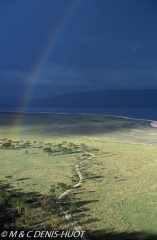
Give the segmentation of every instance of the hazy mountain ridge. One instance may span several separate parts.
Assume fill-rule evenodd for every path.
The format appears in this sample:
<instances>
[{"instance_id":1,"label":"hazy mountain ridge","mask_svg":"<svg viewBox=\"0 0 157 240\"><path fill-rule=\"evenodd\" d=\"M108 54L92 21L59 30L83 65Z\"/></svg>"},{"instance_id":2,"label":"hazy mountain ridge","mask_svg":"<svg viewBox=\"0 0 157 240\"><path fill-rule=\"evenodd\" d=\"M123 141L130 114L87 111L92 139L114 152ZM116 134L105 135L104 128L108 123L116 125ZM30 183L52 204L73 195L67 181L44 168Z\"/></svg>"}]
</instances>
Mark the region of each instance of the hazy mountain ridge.
<instances>
[{"instance_id":1,"label":"hazy mountain ridge","mask_svg":"<svg viewBox=\"0 0 157 240\"><path fill-rule=\"evenodd\" d=\"M56 97L47 98L37 102L37 105L43 107L156 107L157 105L157 89L141 89L143 90L135 89L137 90L129 89L124 90L120 89L122 90L110 90L94 91L82 92L72 93L55 96Z\"/></svg>"},{"instance_id":2,"label":"hazy mountain ridge","mask_svg":"<svg viewBox=\"0 0 157 240\"><path fill-rule=\"evenodd\" d=\"M127 107L157 107L157 89L121 89L117 90L113 89L115 90L107 90L95 91L81 92L64 94L46 98L32 99L34 98L28 100L27 102L27 106L34 107L73 107L88 108L93 107L91 108L112 107ZM11 100L9 99L0 99L0 107L14 107L19 106L23 103L22 99L15 99L15 98Z\"/></svg>"}]
</instances>

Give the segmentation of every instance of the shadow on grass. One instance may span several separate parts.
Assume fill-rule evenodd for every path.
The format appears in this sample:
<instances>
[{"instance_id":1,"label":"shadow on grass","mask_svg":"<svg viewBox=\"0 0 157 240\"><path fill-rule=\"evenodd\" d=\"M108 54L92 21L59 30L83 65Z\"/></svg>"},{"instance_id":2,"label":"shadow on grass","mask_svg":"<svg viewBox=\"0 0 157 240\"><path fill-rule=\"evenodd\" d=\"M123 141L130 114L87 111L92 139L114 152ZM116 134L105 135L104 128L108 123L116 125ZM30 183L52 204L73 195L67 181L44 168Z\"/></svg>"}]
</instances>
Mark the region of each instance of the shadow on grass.
<instances>
[{"instance_id":1,"label":"shadow on grass","mask_svg":"<svg viewBox=\"0 0 157 240\"><path fill-rule=\"evenodd\" d=\"M44 197L40 193L34 192L25 193L22 189L16 189L14 188L9 184L5 181L0 181L0 230L2 230L9 229L7 230L15 229L16 225L16 220L21 221L21 226L23 221L27 222L28 215L31 215L33 209L37 209L42 207L41 202ZM25 213L27 215L24 220ZM25 229L24 226L23 229Z\"/></svg>"},{"instance_id":2,"label":"shadow on grass","mask_svg":"<svg viewBox=\"0 0 157 240\"><path fill-rule=\"evenodd\" d=\"M92 175L87 178L93 180L101 179L105 176L96 176Z\"/></svg>"},{"instance_id":3,"label":"shadow on grass","mask_svg":"<svg viewBox=\"0 0 157 240\"><path fill-rule=\"evenodd\" d=\"M31 178L18 178L20 179L16 179L16 181L18 181L27 180Z\"/></svg>"},{"instance_id":4,"label":"shadow on grass","mask_svg":"<svg viewBox=\"0 0 157 240\"><path fill-rule=\"evenodd\" d=\"M78 206L83 206L88 204L93 203L99 202L99 200L87 200L85 201L77 201L76 204Z\"/></svg>"}]
</instances>

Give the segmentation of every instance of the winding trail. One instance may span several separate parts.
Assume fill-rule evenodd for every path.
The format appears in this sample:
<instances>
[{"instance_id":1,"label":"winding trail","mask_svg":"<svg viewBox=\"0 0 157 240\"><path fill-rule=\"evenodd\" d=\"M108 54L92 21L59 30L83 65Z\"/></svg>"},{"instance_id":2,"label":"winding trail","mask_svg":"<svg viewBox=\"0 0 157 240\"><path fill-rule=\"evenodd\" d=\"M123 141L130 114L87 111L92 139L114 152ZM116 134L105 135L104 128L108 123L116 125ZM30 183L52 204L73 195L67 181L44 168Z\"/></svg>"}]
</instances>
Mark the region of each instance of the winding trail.
<instances>
[{"instance_id":1,"label":"winding trail","mask_svg":"<svg viewBox=\"0 0 157 240\"><path fill-rule=\"evenodd\" d=\"M84 179L80 171L79 170L79 166L84 162L94 157L95 157L95 155L91 153L87 153L91 156L81 161L77 164L75 166L75 170L79 177L79 179L78 183L74 185L71 189L67 190L59 195L57 199L56 200L56 204L58 207L62 212L67 220L68 221L75 231L81 231L81 227L77 225L77 224L73 219L71 215L72 214L69 214L67 210L63 207L62 203L62 199L67 195L75 188L79 187L83 182ZM85 233L84 235L79 237L83 240L88 240L86 236L85 237Z\"/></svg>"}]
</instances>

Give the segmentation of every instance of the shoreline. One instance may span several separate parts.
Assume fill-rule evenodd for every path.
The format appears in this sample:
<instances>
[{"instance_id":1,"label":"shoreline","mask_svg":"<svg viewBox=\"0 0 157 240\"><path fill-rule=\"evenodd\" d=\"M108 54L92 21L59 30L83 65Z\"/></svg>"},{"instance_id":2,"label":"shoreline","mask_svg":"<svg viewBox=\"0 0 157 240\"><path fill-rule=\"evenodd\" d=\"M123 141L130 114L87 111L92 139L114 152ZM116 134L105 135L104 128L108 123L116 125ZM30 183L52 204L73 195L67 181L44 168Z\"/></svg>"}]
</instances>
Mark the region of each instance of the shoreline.
<instances>
[{"instance_id":1,"label":"shoreline","mask_svg":"<svg viewBox=\"0 0 157 240\"><path fill-rule=\"evenodd\" d=\"M157 121L156 120L141 118L133 118L133 117L117 115L97 113L76 113L60 112L29 112L13 111L0 111L0 114L30 114L34 115L33 114L52 115L83 115L88 116L92 115L97 116L103 116L117 118L129 119L137 121L144 121L151 122L153 124L157 124Z\"/></svg>"}]
</instances>

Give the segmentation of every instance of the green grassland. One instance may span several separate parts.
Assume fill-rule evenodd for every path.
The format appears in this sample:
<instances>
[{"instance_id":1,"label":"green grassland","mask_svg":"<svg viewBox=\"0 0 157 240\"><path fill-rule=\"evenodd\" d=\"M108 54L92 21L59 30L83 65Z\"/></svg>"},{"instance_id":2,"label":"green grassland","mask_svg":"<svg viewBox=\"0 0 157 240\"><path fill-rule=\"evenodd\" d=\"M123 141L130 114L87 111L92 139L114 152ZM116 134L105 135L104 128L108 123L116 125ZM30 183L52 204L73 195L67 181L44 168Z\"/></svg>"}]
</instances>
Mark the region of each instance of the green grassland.
<instances>
[{"instance_id":1,"label":"green grassland","mask_svg":"<svg viewBox=\"0 0 157 240\"><path fill-rule=\"evenodd\" d=\"M88 152L92 153L96 156L88 160L80 165L80 170L85 180L81 187L74 189L65 200L65 206L82 229L87 231L91 239L148 239L149 234L153 238L157 237L157 133L157 129L151 127L149 121L118 118L109 116L95 115L69 115L31 114L10 114L0 113L0 155L1 207L3 218L17 212L15 225L17 228L36 229L42 228L63 229L72 229L65 219L61 212L55 207L55 200L58 195L78 182L78 177L75 171L74 166L83 159L87 158ZM2 218L1 222L1 226L4 230L6 226ZM82 143L87 146L84 150Z\"/></svg>"}]
</instances>

